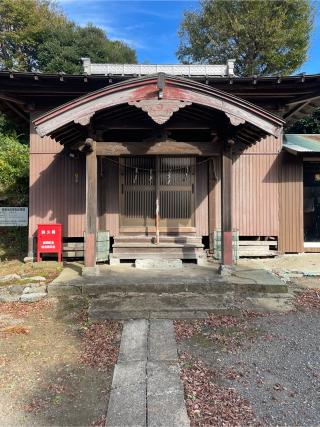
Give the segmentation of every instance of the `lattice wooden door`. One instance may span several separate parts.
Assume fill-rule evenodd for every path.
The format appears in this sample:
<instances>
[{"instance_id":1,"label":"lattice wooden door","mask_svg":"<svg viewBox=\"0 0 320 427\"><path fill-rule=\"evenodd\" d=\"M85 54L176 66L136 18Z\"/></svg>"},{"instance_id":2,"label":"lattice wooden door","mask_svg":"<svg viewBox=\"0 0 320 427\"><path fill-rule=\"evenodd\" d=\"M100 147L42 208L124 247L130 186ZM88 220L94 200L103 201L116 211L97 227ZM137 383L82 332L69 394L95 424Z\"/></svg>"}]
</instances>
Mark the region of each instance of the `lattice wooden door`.
<instances>
[{"instance_id":1,"label":"lattice wooden door","mask_svg":"<svg viewBox=\"0 0 320 427\"><path fill-rule=\"evenodd\" d=\"M155 223L157 185L159 194L160 214L160 231L190 227L194 227L195 185L195 158L185 157L146 156L144 157L127 157L121 158L120 169L120 206L121 212L120 227L128 231L153 231Z\"/></svg>"}]
</instances>

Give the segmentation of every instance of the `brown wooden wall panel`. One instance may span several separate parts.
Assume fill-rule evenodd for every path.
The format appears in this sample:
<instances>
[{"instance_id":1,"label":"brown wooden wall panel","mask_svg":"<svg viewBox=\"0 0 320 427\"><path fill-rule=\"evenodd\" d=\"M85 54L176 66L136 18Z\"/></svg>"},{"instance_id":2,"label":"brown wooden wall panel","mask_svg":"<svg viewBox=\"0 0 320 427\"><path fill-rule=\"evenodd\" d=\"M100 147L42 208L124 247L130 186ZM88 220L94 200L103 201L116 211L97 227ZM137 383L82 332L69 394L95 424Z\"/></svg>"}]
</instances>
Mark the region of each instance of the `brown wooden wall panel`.
<instances>
[{"instance_id":1,"label":"brown wooden wall panel","mask_svg":"<svg viewBox=\"0 0 320 427\"><path fill-rule=\"evenodd\" d=\"M281 153L281 173L280 196L280 225L279 248L281 252L304 252L303 213L303 164L302 160L288 153Z\"/></svg>"},{"instance_id":2,"label":"brown wooden wall panel","mask_svg":"<svg viewBox=\"0 0 320 427\"><path fill-rule=\"evenodd\" d=\"M41 138L37 133L31 121L30 122L30 154L51 153L57 153L61 152L63 148L61 144L58 143L54 140L49 137L47 137ZM31 114L31 120L33 120L36 116L35 114Z\"/></svg>"},{"instance_id":3,"label":"brown wooden wall panel","mask_svg":"<svg viewBox=\"0 0 320 427\"><path fill-rule=\"evenodd\" d=\"M269 136L259 141L254 145L245 150L245 154L259 154L257 153L264 154L269 153L273 154L278 153L281 151L282 147L282 137L278 138L277 138L273 136Z\"/></svg>"},{"instance_id":4,"label":"brown wooden wall panel","mask_svg":"<svg viewBox=\"0 0 320 427\"><path fill-rule=\"evenodd\" d=\"M233 166L233 227L239 230L240 234L246 236L278 236L279 232L279 186L278 182L279 176L278 159L278 155L243 155L234 161Z\"/></svg>"},{"instance_id":5,"label":"brown wooden wall panel","mask_svg":"<svg viewBox=\"0 0 320 427\"><path fill-rule=\"evenodd\" d=\"M99 180L98 193L98 197L100 200L100 210L99 208L100 215L99 228L102 230L108 230L111 236L119 235L119 165L113 162L117 162L117 158L109 159L99 159L98 168Z\"/></svg>"},{"instance_id":6,"label":"brown wooden wall panel","mask_svg":"<svg viewBox=\"0 0 320 427\"><path fill-rule=\"evenodd\" d=\"M196 231L197 235L202 236L208 236L208 224L209 226L208 217L208 163L206 162L196 167L196 206L195 219Z\"/></svg>"},{"instance_id":7,"label":"brown wooden wall panel","mask_svg":"<svg viewBox=\"0 0 320 427\"><path fill-rule=\"evenodd\" d=\"M43 153L45 154L30 154L30 189L29 212L29 237L33 236L39 223L63 223L63 236L77 236L82 237L85 227L85 159L73 159L63 154Z\"/></svg>"},{"instance_id":8,"label":"brown wooden wall panel","mask_svg":"<svg viewBox=\"0 0 320 427\"><path fill-rule=\"evenodd\" d=\"M244 236L279 236L279 167L278 156L269 154L265 155L243 155L234 160L233 167L233 228L238 229L240 234ZM214 166L215 183L212 198L212 204L211 215L215 216L212 221L214 228L220 228L221 208L221 172L220 159L216 158L213 162Z\"/></svg>"}]
</instances>

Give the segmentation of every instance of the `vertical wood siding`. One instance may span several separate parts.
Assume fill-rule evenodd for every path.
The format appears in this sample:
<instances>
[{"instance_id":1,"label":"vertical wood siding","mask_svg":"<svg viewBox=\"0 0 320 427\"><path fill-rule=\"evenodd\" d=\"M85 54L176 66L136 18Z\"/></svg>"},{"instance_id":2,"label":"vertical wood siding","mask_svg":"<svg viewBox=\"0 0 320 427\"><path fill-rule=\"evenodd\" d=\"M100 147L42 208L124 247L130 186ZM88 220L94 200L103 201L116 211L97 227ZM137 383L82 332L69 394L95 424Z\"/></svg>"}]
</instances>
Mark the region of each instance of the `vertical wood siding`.
<instances>
[{"instance_id":1,"label":"vertical wood siding","mask_svg":"<svg viewBox=\"0 0 320 427\"><path fill-rule=\"evenodd\" d=\"M303 164L302 160L288 153L281 153L281 173L280 196L280 225L279 250L283 252L304 252L303 215Z\"/></svg>"},{"instance_id":2,"label":"vertical wood siding","mask_svg":"<svg viewBox=\"0 0 320 427\"><path fill-rule=\"evenodd\" d=\"M278 196L279 186L278 181L279 173L277 155L260 155L258 156L244 155L235 160L233 166L233 224L234 228L238 229L241 235L250 236L277 236L279 232L279 209Z\"/></svg>"},{"instance_id":3,"label":"vertical wood siding","mask_svg":"<svg viewBox=\"0 0 320 427\"><path fill-rule=\"evenodd\" d=\"M84 221L85 217L85 166L84 159L75 159L61 153L62 149L61 145L49 138L40 138L31 123L30 132L30 169L29 212L29 237L33 236L37 228L37 225L42 223L63 223L63 236L77 236L82 237L85 227Z\"/></svg>"},{"instance_id":4,"label":"vertical wood siding","mask_svg":"<svg viewBox=\"0 0 320 427\"><path fill-rule=\"evenodd\" d=\"M100 229L104 229L109 231L111 236L119 235L119 166L113 162L118 160L114 158L111 161L107 159L102 159L98 168L98 173L100 174L98 192L101 204L100 215L100 221L99 225Z\"/></svg>"},{"instance_id":5,"label":"vertical wood siding","mask_svg":"<svg viewBox=\"0 0 320 427\"><path fill-rule=\"evenodd\" d=\"M238 229L240 234L244 236L279 236L279 163L278 159L281 148L281 140L272 137L268 137L255 145L251 147L238 157L234 159L233 166L233 186L232 190L233 196L233 228ZM213 192L213 199L212 203L214 206L213 212L215 216L212 222L216 228L220 228L221 224L221 171L220 158L215 158L213 162L214 164L214 174L216 178Z\"/></svg>"},{"instance_id":6,"label":"vertical wood siding","mask_svg":"<svg viewBox=\"0 0 320 427\"><path fill-rule=\"evenodd\" d=\"M208 174L208 163L204 163L196 167L196 206L195 219L196 231L197 235L202 236L208 236Z\"/></svg>"}]
</instances>

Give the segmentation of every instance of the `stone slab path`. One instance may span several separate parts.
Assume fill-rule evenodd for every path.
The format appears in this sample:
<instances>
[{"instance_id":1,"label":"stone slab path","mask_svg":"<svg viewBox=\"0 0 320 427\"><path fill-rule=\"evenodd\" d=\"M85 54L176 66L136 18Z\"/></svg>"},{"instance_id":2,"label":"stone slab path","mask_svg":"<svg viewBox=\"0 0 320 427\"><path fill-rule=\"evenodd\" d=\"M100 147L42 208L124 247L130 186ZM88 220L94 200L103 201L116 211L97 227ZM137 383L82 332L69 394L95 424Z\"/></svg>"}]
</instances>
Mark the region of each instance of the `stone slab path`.
<instances>
[{"instance_id":1,"label":"stone slab path","mask_svg":"<svg viewBox=\"0 0 320 427\"><path fill-rule=\"evenodd\" d=\"M107 414L106 427L189 427L190 423L188 418L184 400L184 393L179 374L179 367L173 322L169 320L151 320L139 319L125 322L123 330L118 361L115 367Z\"/></svg>"}]
</instances>

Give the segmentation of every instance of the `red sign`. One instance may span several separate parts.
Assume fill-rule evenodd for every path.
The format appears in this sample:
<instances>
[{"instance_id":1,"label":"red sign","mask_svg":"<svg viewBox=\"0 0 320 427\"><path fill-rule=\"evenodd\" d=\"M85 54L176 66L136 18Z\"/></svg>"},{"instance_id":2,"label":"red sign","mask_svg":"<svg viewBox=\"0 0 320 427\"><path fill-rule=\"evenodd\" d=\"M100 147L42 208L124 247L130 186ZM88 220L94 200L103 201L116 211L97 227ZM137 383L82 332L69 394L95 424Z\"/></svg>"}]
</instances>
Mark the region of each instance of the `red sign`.
<instances>
[{"instance_id":1,"label":"red sign","mask_svg":"<svg viewBox=\"0 0 320 427\"><path fill-rule=\"evenodd\" d=\"M62 258L62 224L38 224L38 234L37 257L37 262L41 261L41 253L57 253L58 257L58 261L61 262Z\"/></svg>"}]
</instances>

